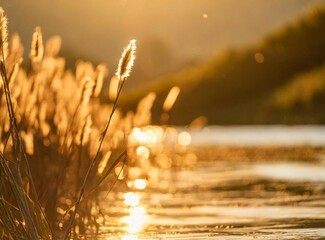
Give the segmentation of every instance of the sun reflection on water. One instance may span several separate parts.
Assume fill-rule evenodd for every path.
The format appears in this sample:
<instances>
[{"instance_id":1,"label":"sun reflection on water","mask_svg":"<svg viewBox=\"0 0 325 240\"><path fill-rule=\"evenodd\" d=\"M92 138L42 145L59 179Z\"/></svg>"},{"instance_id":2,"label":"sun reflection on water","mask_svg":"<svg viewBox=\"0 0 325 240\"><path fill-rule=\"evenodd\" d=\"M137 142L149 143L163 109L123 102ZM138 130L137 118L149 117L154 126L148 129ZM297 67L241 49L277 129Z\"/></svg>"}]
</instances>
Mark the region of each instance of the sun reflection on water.
<instances>
[{"instance_id":1,"label":"sun reflection on water","mask_svg":"<svg viewBox=\"0 0 325 240\"><path fill-rule=\"evenodd\" d=\"M136 179L134 183L134 187L137 189L142 190L146 188L147 184L146 180L142 179Z\"/></svg>"},{"instance_id":2,"label":"sun reflection on water","mask_svg":"<svg viewBox=\"0 0 325 240\"><path fill-rule=\"evenodd\" d=\"M129 192L124 194L124 202L128 207L128 216L122 218L121 221L122 223L126 224L126 229L125 229L128 234L123 236L122 235L122 239L137 239L137 235L136 234L140 233L144 228L145 225L149 218L147 214L147 212L144 206L141 206L140 197L139 195L133 192Z\"/></svg>"},{"instance_id":3,"label":"sun reflection on water","mask_svg":"<svg viewBox=\"0 0 325 240\"><path fill-rule=\"evenodd\" d=\"M147 222L148 218L145 208L141 206L136 206L138 207L131 208L129 209L129 213L130 215L122 219L121 221L127 224L126 231L130 234L136 234L140 233L143 229L146 222Z\"/></svg>"},{"instance_id":4,"label":"sun reflection on water","mask_svg":"<svg viewBox=\"0 0 325 240\"><path fill-rule=\"evenodd\" d=\"M132 144L136 144L147 145L152 146L156 144L161 140L163 133L163 129L157 126L147 126L149 127L145 127L142 129L138 128L134 128L129 136L129 142Z\"/></svg>"},{"instance_id":5,"label":"sun reflection on water","mask_svg":"<svg viewBox=\"0 0 325 240\"><path fill-rule=\"evenodd\" d=\"M148 188L158 188L163 189L172 188L172 184L169 170L174 167L180 166L184 167L195 162L195 158L194 154L188 151L192 140L192 138L189 132L185 130L178 129L171 127L166 127L151 125L148 126L136 127L132 129L127 139L128 167L125 175L127 179L127 185L130 189L137 190L144 190Z\"/></svg>"},{"instance_id":6,"label":"sun reflection on water","mask_svg":"<svg viewBox=\"0 0 325 240\"><path fill-rule=\"evenodd\" d=\"M124 202L127 206L131 207L135 207L139 205L140 203L140 199L139 195L136 194L132 192L129 192L124 194Z\"/></svg>"},{"instance_id":7,"label":"sun reflection on water","mask_svg":"<svg viewBox=\"0 0 325 240\"><path fill-rule=\"evenodd\" d=\"M139 239L137 235L124 235L120 237L122 238L120 239L125 240L138 240Z\"/></svg>"}]
</instances>

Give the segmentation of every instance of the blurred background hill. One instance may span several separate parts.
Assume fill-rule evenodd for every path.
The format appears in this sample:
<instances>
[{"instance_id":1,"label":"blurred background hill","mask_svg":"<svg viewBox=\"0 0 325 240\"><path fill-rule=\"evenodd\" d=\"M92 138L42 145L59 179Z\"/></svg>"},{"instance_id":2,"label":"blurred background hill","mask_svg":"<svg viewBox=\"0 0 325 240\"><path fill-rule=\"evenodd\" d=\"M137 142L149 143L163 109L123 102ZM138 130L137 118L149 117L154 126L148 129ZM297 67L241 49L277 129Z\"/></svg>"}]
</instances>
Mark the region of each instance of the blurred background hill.
<instances>
[{"instance_id":1,"label":"blurred background hill","mask_svg":"<svg viewBox=\"0 0 325 240\"><path fill-rule=\"evenodd\" d=\"M325 106L325 7L317 7L304 16L268 35L256 44L246 47L224 51L199 64L185 68L176 73L162 78L128 96L125 102L134 103L149 91L154 91L158 93L158 99L154 109L156 113L162 112L160 108L170 88L175 85L180 87L182 91L171 113L171 122L181 124L188 122L198 116L205 116L212 124L323 124L325 120L325 115L322 110Z\"/></svg>"},{"instance_id":2,"label":"blurred background hill","mask_svg":"<svg viewBox=\"0 0 325 240\"><path fill-rule=\"evenodd\" d=\"M325 123L325 117L321 110L325 107L325 78L324 72L325 54L325 12L324 8L325 0L248 0L244 1L230 0L157 0L83 1L75 0L63 1L37 0L23 1L12 0L1 3L10 21L9 28L11 33L19 32L28 51L33 28L38 25L42 27L45 38L55 35L62 35L63 43L61 55L67 57L67 66L73 68L77 59L89 60L95 63L107 62L113 75L123 46L131 39L138 39L138 54L134 70L122 100L122 108L127 109L135 108L136 102L150 91L156 91L159 95L154 106L155 122L159 123L162 103L170 88L175 85L180 86L182 92L170 114L169 124L187 124L196 117L205 116L210 124L304 124Z\"/></svg>"}]
</instances>

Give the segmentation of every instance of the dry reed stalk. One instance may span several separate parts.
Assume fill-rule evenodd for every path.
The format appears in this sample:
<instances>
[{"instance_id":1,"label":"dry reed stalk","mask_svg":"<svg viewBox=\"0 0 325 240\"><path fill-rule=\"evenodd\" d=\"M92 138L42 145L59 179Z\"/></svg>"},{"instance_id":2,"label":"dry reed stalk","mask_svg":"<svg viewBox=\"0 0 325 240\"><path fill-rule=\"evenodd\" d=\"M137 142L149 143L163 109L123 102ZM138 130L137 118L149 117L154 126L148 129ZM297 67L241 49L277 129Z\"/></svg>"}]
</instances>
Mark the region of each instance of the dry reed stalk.
<instances>
[{"instance_id":1,"label":"dry reed stalk","mask_svg":"<svg viewBox=\"0 0 325 240\"><path fill-rule=\"evenodd\" d=\"M40 27L36 27L33 34L32 38L31 47L30 57L33 63L34 62L41 62L42 58L43 60L44 50L43 41L41 29Z\"/></svg>"},{"instance_id":2,"label":"dry reed stalk","mask_svg":"<svg viewBox=\"0 0 325 240\"><path fill-rule=\"evenodd\" d=\"M119 98L121 91L125 81L129 75L131 71L132 67L134 63L136 47L135 40L131 40L127 47L124 51L120 60L117 72L117 76L118 76L121 84L119 85L117 95L114 102L112 110L109 116L105 127L101 135L99 145L95 156L92 160L85 176L75 205L75 208L69 221L64 238L65 240L69 239L71 232L71 228L75 220L75 217L79 207L81 201L84 195L85 191L86 184L90 175L90 174L99 158L100 151L102 147L103 142L107 133L108 129L115 111L117 107L117 102ZM116 166L118 162L127 153L124 151L113 165ZM109 172L113 170L115 168L111 168Z\"/></svg>"},{"instance_id":3,"label":"dry reed stalk","mask_svg":"<svg viewBox=\"0 0 325 240\"><path fill-rule=\"evenodd\" d=\"M170 110L173 106L180 92L180 88L176 86L174 86L169 92L164 102L163 106L163 110L166 112L170 111Z\"/></svg>"},{"instance_id":4,"label":"dry reed stalk","mask_svg":"<svg viewBox=\"0 0 325 240\"><path fill-rule=\"evenodd\" d=\"M111 79L110 82L109 87L108 96L111 101L114 101L115 97L116 99L118 87L119 83L119 79L118 77L114 75Z\"/></svg>"},{"instance_id":5,"label":"dry reed stalk","mask_svg":"<svg viewBox=\"0 0 325 240\"><path fill-rule=\"evenodd\" d=\"M2 8L0 6L0 54L2 55L0 55L3 60L6 59L8 51L8 35L7 26L8 22L7 18L4 14L4 12Z\"/></svg>"},{"instance_id":6,"label":"dry reed stalk","mask_svg":"<svg viewBox=\"0 0 325 240\"><path fill-rule=\"evenodd\" d=\"M0 92L0 150L6 150L3 162L0 155L0 179L3 172L10 170L21 162L21 180L13 175L10 187L6 187L6 182L0 182L0 221L9 223L8 231L18 225L27 232L20 234L26 239L38 239L52 230L47 224L46 216L54 223L58 218L57 207L62 208L62 199L70 200L63 203L71 206L71 218L61 226L66 227L68 237L70 233L80 202L85 200L114 170L118 164L126 162L126 150L119 154L117 158L109 157L110 153L115 156L114 151L121 148L126 149L123 142L133 126L133 115L129 113L126 121L118 114L117 103L124 83L130 74L134 62L136 46L133 39L123 51L116 74L117 83L114 91L113 104L101 124L107 124L102 132L95 124L91 124L91 113L94 111L92 97L99 95L108 70L101 64L95 68L90 62L81 62L74 73L65 69L65 60L57 56L61 45L61 39L57 37L50 40L44 47L40 28L36 28L33 37L30 58L32 65L32 71L28 72L20 67L23 48L17 34L12 38L5 63L1 61L1 75L6 85ZM10 214L10 210L2 211L3 207L9 204L14 205L23 217L12 220ZM9 193L15 189L20 191L16 196L17 200L13 204L9 201L5 202L1 199L2 194ZM77 179L63 177L74 175L76 171L78 156L81 166L78 170ZM76 193L68 191L74 183L77 187ZM5 41L1 41L1 55L5 46L9 44ZM6 147L9 142L14 142L13 148ZM43 215L39 200L47 214ZM85 214L78 212L80 216L80 223ZM28 164L30 163L33 175L31 175ZM11 164L8 170L4 164ZM92 161L86 163L86 157ZM108 127L115 130L108 132ZM37 182L33 184L33 176ZM3 10L0 15L4 17ZM76 204L71 203L76 200ZM15 239L20 237L15 235Z\"/></svg>"},{"instance_id":7,"label":"dry reed stalk","mask_svg":"<svg viewBox=\"0 0 325 240\"><path fill-rule=\"evenodd\" d=\"M108 71L105 65L101 64L97 66L96 70L95 85L93 91L93 96L98 97L100 93L101 92L104 80L106 77L108 73Z\"/></svg>"},{"instance_id":8,"label":"dry reed stalk","mask_svg":"<svg viewBox=\"0 0 325 240\"><path fill-rule=\"evenodd\" d=\"M153 106L154 102L156 98L156 93L154 92L150 92L150 93L140 100L137 107L137 111L135 115L133 120L133 124L136 126L144 126L149 124L150 123L152 114L151 115L151 110Z\"/></svg>"},{"instance_id":9,"label":"dry reed stalk","mask_svg":"<svg viewBox=\"0 0 325 240\"><path fill-rule=\"evenodd\" d=\"M93 79L90 77L86 76L83 80L82 83L82 87L80 103L82 105L87 105L94 92L95 83Z\"/></svg>"},{"instance_id":10,"label":"dry reed stalk","mask_svg":"<svg viewBox=\"0 0 325 240\"><path fill-rule=\"evenodd\" d=\"M0 8L1 32L0 40L1 44L1 50L0 71L3 84L7 108L10 120L10 129L13 145L13 153L15 160L16 167L13 171L9 168L6 170L5 175L10 181L12 193L15 195L17 204L20 212L22 221L24 221L26 225L26 234L34 240L47 235L46 239L52 238L49 235L53 235L48 222L40 204L30 169L23 142L21 138L17 119L15 115L14 106L16 99L12 99L9 86L9 79L7 69L5 63L4 63L8 46L7 45L7 22L2 8ZM24 163L26 176L28 180L27 182L31 189L31 191L26 192L23 181L21 165L22 160ZM4 162L3 169L7 167L5 162ZM17 216L13 215L11 216L14 218ZM15 71L13 71L13 75L15 75ZM5 161L4 158L0 160Z\"/></svg>"}]
</instances>

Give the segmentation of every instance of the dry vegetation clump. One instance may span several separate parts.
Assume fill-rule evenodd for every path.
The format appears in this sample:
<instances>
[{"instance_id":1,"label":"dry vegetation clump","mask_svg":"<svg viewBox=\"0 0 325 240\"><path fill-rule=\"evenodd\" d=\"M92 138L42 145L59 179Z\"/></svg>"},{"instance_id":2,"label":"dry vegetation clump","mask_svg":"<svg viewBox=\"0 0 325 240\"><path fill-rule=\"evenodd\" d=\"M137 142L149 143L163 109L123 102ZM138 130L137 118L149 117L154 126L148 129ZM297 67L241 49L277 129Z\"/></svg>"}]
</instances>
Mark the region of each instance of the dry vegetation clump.
<instances>
[{"instance_id":1,"label":"dry vegetation clump","mask_svg":"<svg viewBox=\"0 0 325 240\"><path fill-rule=\"evenodd\" d=\"M135 41L131 41L123 54L118 71L119 83L116 90L117 93L113 104L104 107L106 115L98 116L96 97L100 94L104 81L109 71L103 63L95 67L90 62L78 62L75 73L65 69L65 59L58 56L61 43L60 37L56 36L50 39L44 45L41 30L38 26L33 34L30 54L31 70L27 72L21 66L24 49L17 34L13 35L8 45L7 38L7 21L3 11L0 7L1 66L0 101L0 210L0 233L3 238L12 239L50 239L55 238L57 232L66 232L65 239L69 238L74 219L78 219L77 224L87 221L91 223L90 208L90 193L96 189L99 183L103 181L120 161L125 161L125 132L129 131L132 124L127 124L128 119L123 120L117 109L117 101L125 81L130 73L135 55ZM81 200L84 202L83 211L76 214ZM102 159L106 159L106 164L101 163L101 173L96 172ZM102 132L103 125L95 125L103 122L102 118L105 118L106 126ZM108 131L109 126L115 131Z\"/></svg>"},{"instance_id":2,"label":"dry vegetation clump","mask_svg":"<svg viewBox=\"0 0 325 240\"><path fill-rule=\"evenodd\" d=\"M117 179L126 179L127 187L136 187L133 182L140 178L145 181L158 178L158 171L155 167L167 169L172 166L171 159L163 151L164 147L163 142L168 138L177 137L177 131L156 126L149 126L151 119L151 109L156 97L155 93L150 93L140 101L136 113L130 112L124 115L116 106L124 84L130 74L134 62L136 45L133 39L126 48L120 60L116 75L111 79L109 93L111 104L102 105L97 97L101 94L103 83L109 73L104 63L94 67L90 62L79 61L74 72L65 68L65 59L59 56L61 38L56 35L43 44L42 31L40 27L36 27L33 34L30 53L31 69L27 71L21 67L24 49L18 35L14 33L8 45L7 22L3 11L0 6L0 54L1 73L0 90L0 236L4 239L67 239L76 237L77 233L97 231L98 227L96 216L99 210L95 206L98 187L105 181L105 190L110 191ZM175 97L170 97L164 110L165 117L179 94L178 88ZM178 144L173 154L179 158L186 150ZM124 168L127 158L129 167L127 172Z\"/></svg>"}]
</instances>

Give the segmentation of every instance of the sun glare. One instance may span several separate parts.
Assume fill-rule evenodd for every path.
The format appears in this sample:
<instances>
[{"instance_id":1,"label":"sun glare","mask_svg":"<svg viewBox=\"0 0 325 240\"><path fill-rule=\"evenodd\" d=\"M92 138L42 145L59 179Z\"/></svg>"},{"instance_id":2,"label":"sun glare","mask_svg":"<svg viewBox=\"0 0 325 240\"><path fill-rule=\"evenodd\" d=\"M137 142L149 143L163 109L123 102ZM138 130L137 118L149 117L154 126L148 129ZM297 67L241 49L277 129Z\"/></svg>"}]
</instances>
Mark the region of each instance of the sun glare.
<instances>
[{"instance_id":1,"label":"sun glare","mask_svg":"<svg viewBox=\"0 0 325 240\"><path fill-rule=\"evenodd\" d=\"M143 159L148 159L150 155L150 153L147 147L143 146L139 146L136 150L137 155Z\"/></svg>"},{"instance_id":2,"label":"sun glare","mask_svg":"<svg viewBox=\"0 0 325 240\"><path fill-rule=\"evenodd\" d=\"M201 16L205 19L208 19L208 14L205 13Z\"/></svg>"},{"instance_id":3,"label":"sun glare","mask_svg":"<svg viewBox=\"0 0 325 240\"><path fill-rule=\"evenodd\" d=\"M146 210L143 206L140 205L140 198L138 194L131 192L129 192L123 195L125 200L124 203L129 207L128 211L129 215L121 219L121 222L127 224L126 227L126 232L132 235L127 235L121 238L124 239L134 239L135 235L143 230L145 224L148 220L148 216ZM144 180L138 182L142 183L146 184ZM142 179L137 179L140 180ZM143 184L142 187L144 186Z\"/></svg>"},{"instance_id":4,"label":"sun glare","mask_svg":"<svg viewBox=\"0 0 325 240\"><path fill-rule=\"evenodd\" d=\"M146 180L142 179L136 179L134 183L134 187L139 190L142 190L146 188L147 184Z\"/></svg>"},{"instance_id":5,"label":"sun glare","mask_svg":"<svg viewBox=\"0 0 325 240\"><path fill-rule=\"evenodd\" d=\"M138 206L140 203L140 199L138 195L132 192L129 192L124 194L124 202L127 206L134 207Z\"/></svg>"},{"instance_id":6,"label":"sun glare","mask_svg":"<svg viewBox=\"0 0 325 240\"><path fill-rule=\"evenodd\" d=\"M142 145L146 145L150 146L154 145L158 143L163 134L163 130L159 127L153 126L147 126L149 127L141 128L134 128L131 133L129 137L129 140L130 144L137 145L137 144Z\"/></svg>"},{"instance_id":7,"label":"sun glare","mask_svg":"<svg viewBox=\"0 0 325 240\"><path fill-rule=\"evenodd\" d=\"M128 227L127 225L126 231L130 234L136 234L142 231L143 229L144 224L147 222L148 218L148 216L144 207L140 206L136 206L138 207L131 208L129 209L129 213L130 215L124 218L123 218L122 222L123 222L127 223Z\"/></svg>"}]
</instances>

